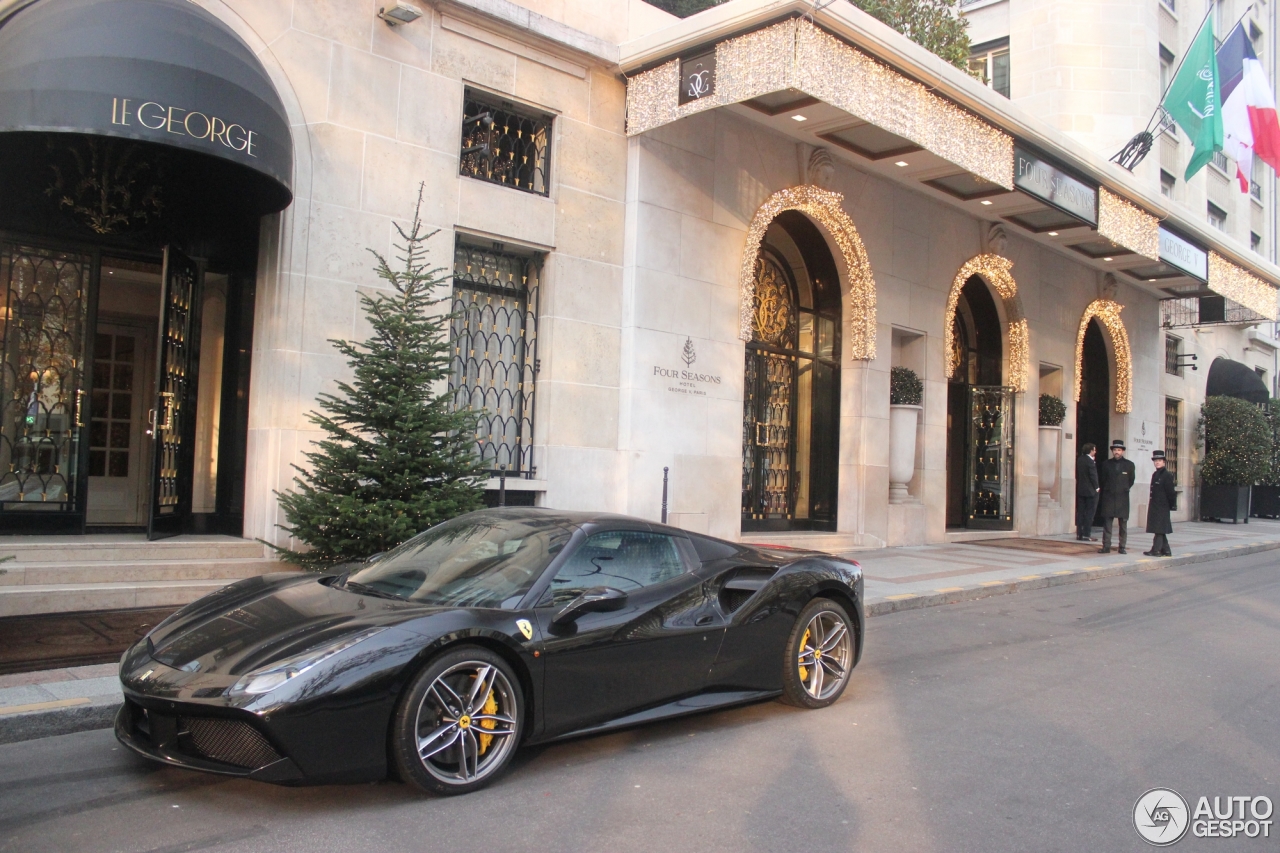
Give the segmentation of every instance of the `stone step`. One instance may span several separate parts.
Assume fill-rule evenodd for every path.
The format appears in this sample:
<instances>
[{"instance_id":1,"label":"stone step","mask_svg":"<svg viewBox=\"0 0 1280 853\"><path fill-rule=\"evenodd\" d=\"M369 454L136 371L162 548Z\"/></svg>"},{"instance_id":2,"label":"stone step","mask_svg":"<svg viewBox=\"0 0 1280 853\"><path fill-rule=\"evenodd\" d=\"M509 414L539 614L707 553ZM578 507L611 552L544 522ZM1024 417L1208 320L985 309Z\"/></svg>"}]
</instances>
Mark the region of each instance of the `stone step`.
<instances>
[{"instance_id":1,"label":"stone step","mask_svg":"<svg viewBox=\"0 0 1280 853\"><path fill-rule=\"evenodd\" d=\"M133 563L148 561L186 561L203 560L260 559L268 556L266 547L260 542L227 536L183 536L149 542L142 535L89 535L85 536L37 537L16 536L0 538L0 559L11 556L20 564L46 563L75 564L94 562ZM1 568L10 563L0 563Z\"/></svg>"},{"instance_id":2,"label":"stone step","mask_svg":"<svg viewBox=\"0 0 1280 853\"><path fill-rule=\"evenodd\" d=\"M255 575L297 570L290 564L260 556L256 558L207 560L164 560L158 559L137 561L60 563L41 562L0 564L0 589L15 586L116 583L133 583L157 581L220 581L226 583Z\"/></svg>"},{"instance_id":3,"label":"stone step","mask_svg":"<svg viewBox=\"0 0 1280 853\"><path fill-rule=\"evenodd\" d=\"M739 540L745 544L761 546L773 545L831 553L841 553L864 548L857 534L844 533L799 531L795 532L754 532L742 534Z\"/></svg>"},{"instance_id":4,"label":"stone step","mask_svg":"<svg viewBox=\"0 0 1280 853\"><path fill-rule=\"evenodd\" d=\"M153 581L137 583L103 583L0 586L0 617L53 613L111 610L148 607L179 606L189 603L228 584L228 579L203 580Z\"/></svg>"}]
</instances>

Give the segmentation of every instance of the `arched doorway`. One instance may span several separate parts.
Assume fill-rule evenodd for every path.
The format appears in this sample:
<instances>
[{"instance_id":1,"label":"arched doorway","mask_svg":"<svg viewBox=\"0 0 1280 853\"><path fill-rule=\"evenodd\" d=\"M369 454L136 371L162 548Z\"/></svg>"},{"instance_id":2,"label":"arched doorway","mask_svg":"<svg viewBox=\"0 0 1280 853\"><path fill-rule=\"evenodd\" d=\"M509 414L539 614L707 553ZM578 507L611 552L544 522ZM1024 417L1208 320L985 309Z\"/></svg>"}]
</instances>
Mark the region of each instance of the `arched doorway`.
<instances>
[{"instance_id":1,"label":"arched doorway","mask_svg":"<svg viewBox=\"0 0 1280 853\"><path fill-rule=\"evenodd\" d=\"M1110 437L1111 380L1108 355L1103 330L1095 317L1087 323L1081 350L1080 375L1080 391L1077 403L1076 420L1077 447L1082 447L1086 443L1092 443L1099 448L1099 458L1105 458Z\"/></svg>"},{"instance_id":2,"label":"arched doorway","mask_svg":"<svg viewBox=\"0 0 1280 853\"><path fill-rule=\"evenodd\" d=\"M1111 373L1103 330L1097 318L1091 318L1087 323L1080 348L1081 354L1079 365L1079 393L1076 406L1076 448L1083 448L1086 443L1093 443L1097 448L1097 458L1099 462L1107 457L1110 437ZM1102 524L1099 507L1095 524Z\"/></svg>"},{"instance_id":3,"label":"arched doorway","mask_svg":"<svg viewBox=\"0 0 1280 853\"><path fill-rule=\"evenodd\" d=\"M288 206L294 153L284 107L260 61L224 22L186 0L78 0L64 3L42 2L19 9L0 26L0 258L0 296L8 322L0 321L0 531L35 532L136 529L158 536L187 532L241 533L248 426L247 402L260 216Z\"/></svg>"},{"instance_id":4,"label":"arched doorway","mask_svg":"<svg viewBox=\"0 0 1280 853\"><path fill-rule=\"evenodd\" d=\"M951 528L1011 529L1013 519L1013 389L1006 387L1004 377L1004 351L1001 318L990 288L980 275L969 275L956 298L950 336L952 372L948 386L946 527Z\"/></svg>"},{"instance_id":5,"label":"arched doorway","mask_svg":"<svg viewBox=\"0 0 1280 853\"><path fill-rule=\"evenodd\" d=\"M840 315L840 284L836 264L821 232L804 214L793 210L781 212L767 228L756 257L752 297L751 339L746 345L743 429L742 530L835 530L838 463Z\"/></svg>"}]
</instances>

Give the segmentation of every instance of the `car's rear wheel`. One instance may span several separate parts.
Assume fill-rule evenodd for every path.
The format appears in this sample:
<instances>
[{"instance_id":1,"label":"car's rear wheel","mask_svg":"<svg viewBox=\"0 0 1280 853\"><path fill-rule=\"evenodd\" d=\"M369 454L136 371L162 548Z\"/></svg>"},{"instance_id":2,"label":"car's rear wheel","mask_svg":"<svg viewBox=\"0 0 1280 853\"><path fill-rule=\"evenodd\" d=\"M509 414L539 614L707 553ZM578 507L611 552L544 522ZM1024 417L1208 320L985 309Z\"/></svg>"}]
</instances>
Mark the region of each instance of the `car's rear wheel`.
<instances>
[{"instance_id":1,"label":"car's rear wheel","mask_svg":"<svg viewBox=\"0 0 1280 853\"><path fill-rule=\"evenodd\" d=\"M519 681L509 665L497 654L479 647L470 646L447 652L431 662L416 677L398 707L392 729L392 754L401 778L426 791L447 795L466 793L488 785L503 772L514 755L521 736L524 711L524 702Z\"/></svg>"},{"instance_id":2,"label":"car's rear wheel","mask_svg":"<svg viewBox=\"0 0 1280 853\"><path fill-rule=\"evenodd\" d=\"M783 668L783 699L790 704L811 709L826 707L838 699L847 686L856 656L855 639L852 620L842 605L827 598L815 598L800 612L786 646Z\"/></svg>"}]
</instances>

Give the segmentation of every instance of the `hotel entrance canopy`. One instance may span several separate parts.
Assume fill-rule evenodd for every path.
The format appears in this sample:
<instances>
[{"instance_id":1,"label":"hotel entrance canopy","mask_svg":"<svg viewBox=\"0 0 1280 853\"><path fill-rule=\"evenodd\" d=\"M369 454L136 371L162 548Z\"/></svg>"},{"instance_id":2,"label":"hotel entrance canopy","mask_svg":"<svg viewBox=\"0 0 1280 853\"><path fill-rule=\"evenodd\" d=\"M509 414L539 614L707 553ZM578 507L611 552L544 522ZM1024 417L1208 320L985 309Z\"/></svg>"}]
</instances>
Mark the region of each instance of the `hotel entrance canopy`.
<instances>
[{"instance_id":1,"label":"hotel entrance canopy","mask_svg":"<svg viewBox=\"0 0 1280 853\"><path fill-rule=\"evenodd\" d=\"M259 59L226 24L188 0L37 0L0 19L0 132L69 133L132 139L217 158L240 166L259 213L274 212L287 206L292 199L293 146L286 110Z\"/></svg>"},{"instance_id":2,"label":"hotel entrance canopy","mask_svg":"<svg viewBox=\"0 0 1280 853\"><path fill-rule=\"evenodd\" d=\"M1027 237L1100 271L1124 274L1131 284L1162 298L1217 292L1269 320L1276 319L1280 269L1149 194L1131 174L1020 110L1011 102L853 6L841 1L817 9L807 0L732 0L622 46L620 66L627 78L627 134L634 137L708 110L723 108L806 144L824 147L859 168L952 204L985 221L1013 224ZM1174 247L1202 254L1204 264L1190 266L1167 254Z\"/></svg>"}]
</instances>

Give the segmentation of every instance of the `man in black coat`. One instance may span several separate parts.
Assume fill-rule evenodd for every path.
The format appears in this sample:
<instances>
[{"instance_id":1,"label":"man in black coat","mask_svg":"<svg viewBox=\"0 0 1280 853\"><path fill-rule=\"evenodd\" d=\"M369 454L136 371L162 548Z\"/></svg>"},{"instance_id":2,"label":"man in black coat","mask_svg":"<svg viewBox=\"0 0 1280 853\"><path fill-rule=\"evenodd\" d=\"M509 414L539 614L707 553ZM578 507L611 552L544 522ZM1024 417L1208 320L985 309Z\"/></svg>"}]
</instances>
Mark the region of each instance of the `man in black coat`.
<instances>
[{"instance_id":1,"label":"man in black coat","mask_svg":"<svg viewBox=\"0 0 1280 853\"><path fill-rule=\"evenodd\" d=\"M1152 476L1150 488L1150 499L1147 517L1146 531L1154 534L1152 548L1143 554L1149 556L1171 556L1167 535L1173 532L1171 523L1170 512L1176 508L1176 483L1174 475L1167 469L1164 450L1156 450L1151 454L1155 470Z\"/></svg>"},{"instance_id":2,"label":"man in black coat","mask_svg":"<svg viewBox=\"0 0 1280 853\"><path fill-rule=\"evenodd\" d=\"M1127 521L1130 513L1129 493L1135 481L1136 469L1134 463L1124 458L1125 446L1122 440L1116 439L1111 442L1112 457L1099 465L1101 512L1103 519L1103 543L1099 553L1111 553L1112 519L1117 522L1119 530L1118 553L1125 554L1127 541Z\"/></svg>"},{"instance_id":3,"label":"man in black coat","mask_svg":"<svg viewBox=\"0 0 1280 853\"><path fill-rule=\"evenodd\" d=\"M1099 482L1096 461L1096 446L1092 443L1085 443L1076 465L1076 515L1077 539L1081 541L1097 541L1091 534L1099 496Z\"/></svg>"}]
</instances>

